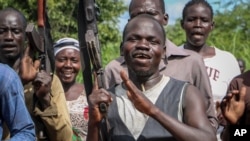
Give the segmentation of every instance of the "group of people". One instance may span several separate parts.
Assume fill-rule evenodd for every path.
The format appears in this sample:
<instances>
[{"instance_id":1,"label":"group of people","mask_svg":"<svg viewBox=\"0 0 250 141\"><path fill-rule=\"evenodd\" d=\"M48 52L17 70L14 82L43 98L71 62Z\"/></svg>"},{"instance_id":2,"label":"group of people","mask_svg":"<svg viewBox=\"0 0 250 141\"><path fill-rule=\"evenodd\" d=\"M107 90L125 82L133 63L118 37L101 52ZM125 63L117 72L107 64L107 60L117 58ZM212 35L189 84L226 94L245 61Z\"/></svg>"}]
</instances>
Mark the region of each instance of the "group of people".
<instances>
[{"instance_id":1,"label":"group of people","mask_svg":"<svg viewBox=\"0 0 250 141\"><path fill-rule=\"evenodd\" d=\"M106 89L98 87L96 77L92 93L87 98L83 84L77 83L76 78L81 68L81 64L79 43L76 39L64 37L54 43L55 72L51 74L40 69L40 61L32 59L31 52L31 47L26 45L25 29L27 25L26 19L21 12L13 8L7 8L0 11L0 71L1 97L0 137L4 140L10 138L10 140L39 140L92 141L107 140L118 141L166 140L199 141L203 140L212 141L220 140L229 141L229 126L237 124L244 125L250 123L249 103L250 83L250 70L240 74L240 69L236 59L231 53L206 44L207 37L214 27L213 10L209 3L204 0L191 0L184 6L181 25L186 34L186 43L178 47L168 39L164 27L168 22L168 15L165 11L164 0L131 0L129 7L130 18L123 31L121 47L121 56L113 60L105 66L104 73ZM108 110L105 114L99 110L99 103L106 103ZM229 64L222 62L226 59Z\"/></svg>"}]
</instances>

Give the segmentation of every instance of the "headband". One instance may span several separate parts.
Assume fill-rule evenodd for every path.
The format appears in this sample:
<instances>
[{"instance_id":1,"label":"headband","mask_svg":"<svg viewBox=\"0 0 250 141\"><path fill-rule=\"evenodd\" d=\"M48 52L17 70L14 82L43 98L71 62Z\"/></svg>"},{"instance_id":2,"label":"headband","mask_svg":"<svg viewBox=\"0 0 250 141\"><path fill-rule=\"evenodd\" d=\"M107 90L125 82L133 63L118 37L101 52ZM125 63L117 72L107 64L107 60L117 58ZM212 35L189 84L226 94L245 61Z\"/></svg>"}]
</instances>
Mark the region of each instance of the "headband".
<instances>
[{"instance_id":1,"label":"headband","mask_svg":"<svg viewBox=\"0 0 250 141\"><path fill-rule=\"evenodd\" d=\"M74 49L78 51L79 51L79 43L76 39L70 38L64 38L60 39L57 41L56 42L53 46L54 48L54 56L55 56L61 51L65 49Z\"/></svg>"}]
</instances>

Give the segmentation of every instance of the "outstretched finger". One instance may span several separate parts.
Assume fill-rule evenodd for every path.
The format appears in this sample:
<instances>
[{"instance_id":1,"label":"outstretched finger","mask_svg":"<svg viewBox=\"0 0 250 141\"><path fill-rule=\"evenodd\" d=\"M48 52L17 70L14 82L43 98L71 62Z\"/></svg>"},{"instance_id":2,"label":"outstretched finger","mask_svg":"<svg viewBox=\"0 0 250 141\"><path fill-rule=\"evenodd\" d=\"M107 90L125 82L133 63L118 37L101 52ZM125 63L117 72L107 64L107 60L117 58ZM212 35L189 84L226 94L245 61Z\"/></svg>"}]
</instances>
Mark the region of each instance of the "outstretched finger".
<instances>
[{"instance_id":1,"label":"outstretched finger","mask_svg":"<svg viewBox=\"0 0 250 141\"><path fill-rule=\"evenodd\" d=\"M40 60L35 60L34 62L34 66L35 70L39 71L40 64L41 64Z\"/></svg>"},{"instance_id":2,"label":"outstretched finger","mask_svg":"<svg viewBox=\"0 0 250 141\"><path fill-rule=\"evenodd\" d=\"M221 111L224 111L227 103L226 104L227 101L224 97L220 103L220 107Z\"/></svg>"},{"instance_id":3,"label":"outstretched finger","mask_svg":"<svg viewBox=\"0 0 250 141\"><path fill-rule=\"evenodd\" d=\"M30 48L29 43L25 49L24 54L24 56L29 56L30 54Z\"/></svg>"},{"instance_id":4,"label":"outstretched finger","mask_svg":"<svg viewBox=\"0 0 250 141\"><path fill-rule=\"evenodd\" d=\"M122 79L130 94L128 96L130 97L135 96L137 92L135 91L139 89L132 83L134 82L131 82L129 78L128 77L128 76L124 70L123 69L120 73L120 75Z\"/></svg>"},{"instance_id":5,"label":"outstretched finger","mask_svg":"<svg viewBox=\"0 0 250 141\"><path fill-rule=\"evenodd\" d=\"M240 90L239 102L240 101L245 101L246 89L246 87L244 85Z\"/></svg>"},{"instance_id":6,"label":"outstretched finger","mask_svg":"<svg viewBox=\"0 0 250 141\"><path fill-rule=\"evenodd\" d=\"M128 80L129 82L129 80L128 76L124 70L121 70L120 75L124 83L126 83Z\"/></svg>"},{"instance_id":7,"label":"outstretched finger","mask_svg":"<svg viewBox=\"0 0 250 141\"><path fill-rule=\"evenodd\" d=\"M216 101L215 105L216 103L216 109L217 111L221 109L220 108L221 102L220 101Z\"/></svg>"},{"instance_id":8,"label":"outstretched finger","mask_svg":"<svg viewBox=\"0 0 250 141\"><path fill-rule=\"evenodd\" d=\"M133 92L134 88L133 90L133 85L129 79L128 76L124 70L123 69L120 73L120 75L122 79L128 90Z\"/></svg>"}]
</instances>

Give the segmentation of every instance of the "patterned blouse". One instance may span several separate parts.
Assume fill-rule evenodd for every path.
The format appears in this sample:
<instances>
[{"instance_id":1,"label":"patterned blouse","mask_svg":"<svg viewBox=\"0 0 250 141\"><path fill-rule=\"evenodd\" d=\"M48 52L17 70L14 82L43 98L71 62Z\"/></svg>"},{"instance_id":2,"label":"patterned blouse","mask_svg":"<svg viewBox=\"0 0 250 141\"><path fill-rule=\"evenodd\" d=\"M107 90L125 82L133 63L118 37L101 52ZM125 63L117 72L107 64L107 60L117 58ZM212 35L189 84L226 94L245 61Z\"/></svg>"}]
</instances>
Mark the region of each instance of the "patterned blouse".
<instances>
[{"instance_id":1,"label":"patterned blouse","mask_svg":"<svg viewBox=\"0 0 250 141\"><path fill-rule=\"evenodd\" d=\"M70 117L74 132L74 134L79 136L80 137L82 141L84 141L86 140L88 124L88 105L87 98L85 92L81 92L83 93L78 97L78 99L70 101L67 101L67 105L70 115Z\"/></svg>"}]
</instances>

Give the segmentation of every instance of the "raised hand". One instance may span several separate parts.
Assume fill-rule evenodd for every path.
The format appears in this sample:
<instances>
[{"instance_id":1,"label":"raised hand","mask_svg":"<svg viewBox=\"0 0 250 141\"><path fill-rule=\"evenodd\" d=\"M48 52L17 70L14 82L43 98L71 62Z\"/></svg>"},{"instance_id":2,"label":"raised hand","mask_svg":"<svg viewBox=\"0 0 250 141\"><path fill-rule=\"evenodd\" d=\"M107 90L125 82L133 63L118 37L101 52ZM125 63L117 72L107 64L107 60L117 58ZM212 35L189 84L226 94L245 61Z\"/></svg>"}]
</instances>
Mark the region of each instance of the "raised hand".
<instances>
[{"instance_id":1,"label":"raised hand","mask_svg":"<svg viewBox=\"0 0 250 141\"><path fill-rule=\"evenodd\" d=\"M126 73L123 71L121 71L120 73L121 79L122 77L123 82L127 88L128 89L127 94L128 97L132 103L133 103L137 110L150 116L151 115L153 114L153 111L157 109L155 105L147 98L144 95L134 84L128 77Z\"/></svg>"},{"instance_id":2,"label":"raised hand","mask_svg":"<svg viewBox=\"0 0 250 141\"><path fill-rule=\"evenodd\" d=\"M52 79L51 75L46 72L47 71L42 70L41 71L37 73L35 80L33 82L35 93L35 94L39 101L43 109L46 109L49 105L50 107L50 95Z\"/></svg>"},{"instance_id":3,"label":"raised hand","mask_svg":"<svg viewBox=\"0 0 250 141\"><path fill-rule=\"evenodd\" d=\"M222 113L227 121L231 124L237 124L238 120L240 119L244 112L245 108L245 103L246 87L243 87L239 90L235 90L231 91L228 95L224 97L221 103L221 107Z\"/></svg>"},{"instance_id":4,"label":"raised hand","mask_svg":"<svg viewBox=\"0 0 250 141\"><path fill-rule=\"evenodd\" d=\"M110 94L104 89L103 88L99 89L98 84L97 77L95 73L94 75L94 82L92 92L89 96L88 98L89 106L89 116L91 121L99 123L104 117L105 115L105 113L101 113L99 109L100 102L101 103L105 103L107 107L112 101L112 98Z\"/></svg>"},{"instance_id":5,"label":"raised hand","mask_svg":"<svg viewBox=\"0 0 250 141\"><path fill-rule=\"evenodd\" d=\"M21 63L19 73L19 75L23 83L24 84L29 83L29 82L34 80L36 76L38 71L39 71L40 62L39 60L35 60L33 63L33 60L30 55L30 46L28 45L25 50L23 57L21 59Z\"/></svg>"}]
</instances>

